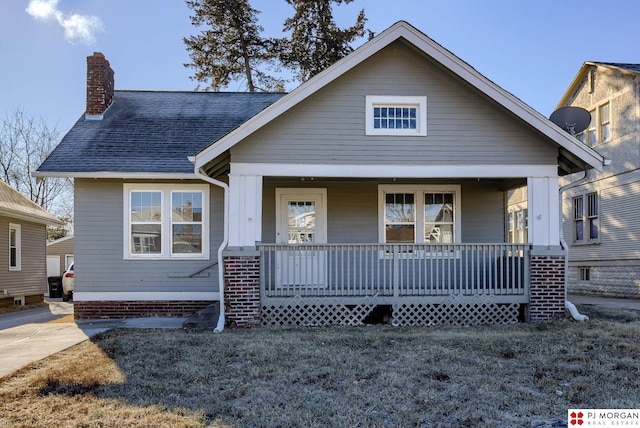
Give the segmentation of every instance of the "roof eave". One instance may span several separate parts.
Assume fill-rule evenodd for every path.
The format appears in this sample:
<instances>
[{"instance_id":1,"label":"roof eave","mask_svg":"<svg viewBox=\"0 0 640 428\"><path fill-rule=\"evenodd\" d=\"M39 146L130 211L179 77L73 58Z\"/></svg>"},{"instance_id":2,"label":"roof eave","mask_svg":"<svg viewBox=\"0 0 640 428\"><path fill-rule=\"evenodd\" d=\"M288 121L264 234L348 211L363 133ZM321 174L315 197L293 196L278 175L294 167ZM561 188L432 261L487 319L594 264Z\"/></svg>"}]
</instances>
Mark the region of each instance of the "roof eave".
<instances>
[{"instance_id":1,"label":"roof eave","mask_svg":"<svg viewBox=\"0 0 640 428\"><path fill-rule=\"evenodd\" d=\"M138 172L124 172L102 171L78 172L71 171L61 172L36 171L31 175L37 178L45 178L49 177L54 178L76 178L113 179L157 179L180 180L199 179L194 173L186 173L182 172L178 173Z\"/></svg>"},{"instance_id":2,"label":"roof eave","mask_svg":"<svg viewBox=\"0 0 640 428\"><path fill-rule=\"evenodd\" d=\"M9 209L0 208L0 215L15 219L51 226L55 226L64 225L64 222L52 216L51 217L47 217L36 215L32 215L21 212L14 211Z\"/></svg>"}]
</instances>

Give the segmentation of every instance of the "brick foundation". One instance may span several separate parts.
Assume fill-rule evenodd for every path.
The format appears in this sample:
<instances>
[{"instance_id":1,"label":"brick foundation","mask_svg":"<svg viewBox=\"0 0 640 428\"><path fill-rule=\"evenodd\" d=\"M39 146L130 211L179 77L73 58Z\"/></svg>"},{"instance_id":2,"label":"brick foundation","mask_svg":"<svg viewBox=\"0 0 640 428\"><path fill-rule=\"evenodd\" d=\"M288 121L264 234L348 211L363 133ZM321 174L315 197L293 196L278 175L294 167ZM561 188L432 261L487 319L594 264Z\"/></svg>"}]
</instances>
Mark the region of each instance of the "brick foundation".
<instances>
[{"instance_id":1,"label":"brick foundation","mask_svg":"<svg viewBox=\"0 0 640 428\"><path fill-rule=\"evenodd\" d=\"M214 301L74 301L74 316L75 320L94 319L142 318L151 317L167 317L186 318L214 303Z\"/></svg>"},{"instance_id":2,"label":"brick foundation","mask_svg":"<svg viewBox=\"0 0 640 428\"><path fill-rule=\"evenodd\" d=\"M224 293L225 301L225 315L227 323L240 327L246 327L260 324L261 318L260 289L260 259L259 254L237 256L233 255L224 257L224 265L225 287Z\"/></svg>"},{"instance_id":3,"label":"brick foundation","mask_svg":"<svg viewBox=\"0 0 640 428\"><path fill-rule=\"evenodd\" d=\"M530 320L535 322L563 318L565 315L565 274L566 264L564 255L533 255L532 253L530 263L531 280L530 285Z\"/></svg>"}]
</instances>

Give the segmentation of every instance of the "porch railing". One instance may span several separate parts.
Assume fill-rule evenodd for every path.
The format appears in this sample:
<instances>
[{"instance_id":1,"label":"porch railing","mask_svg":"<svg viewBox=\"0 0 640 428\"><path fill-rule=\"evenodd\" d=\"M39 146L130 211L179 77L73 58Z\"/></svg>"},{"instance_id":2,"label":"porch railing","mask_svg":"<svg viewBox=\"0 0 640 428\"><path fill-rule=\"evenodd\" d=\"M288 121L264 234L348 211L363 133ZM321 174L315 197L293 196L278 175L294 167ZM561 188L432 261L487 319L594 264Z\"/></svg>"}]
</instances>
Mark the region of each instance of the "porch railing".
<instances>
[{"instance_id":1,"label":"porch railing","mask_svg":"<svg viewBox=\"0 0 640 428\"><path fill-rule=\"evenodd\" d=\"M260 244L262 296L268 298L305 297L387 297L394 298L428 296L528 296L528 273L529 244L495 244L291 244Z\"/></svg>"}]
</instances>

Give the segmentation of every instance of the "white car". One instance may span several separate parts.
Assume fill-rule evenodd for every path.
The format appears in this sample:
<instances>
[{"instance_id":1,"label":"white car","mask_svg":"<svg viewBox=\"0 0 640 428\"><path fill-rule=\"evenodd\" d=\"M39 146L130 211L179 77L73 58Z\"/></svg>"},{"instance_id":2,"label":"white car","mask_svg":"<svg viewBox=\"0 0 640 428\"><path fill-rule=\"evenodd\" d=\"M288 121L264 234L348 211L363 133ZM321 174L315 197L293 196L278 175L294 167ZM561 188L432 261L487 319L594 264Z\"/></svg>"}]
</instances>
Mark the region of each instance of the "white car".
<instances>
[{"instance_id":1,"label":"white car","mask_svg":"<svg viewBox=\"0 0 640 428\"><path fill-rule=\"evenodd\" d=\"M74 264L72 263L71 265L63 275L62 280L62 298L64 302L69 301L72 296L73 292L74 284Z\"/></svg>"}]
</instances>

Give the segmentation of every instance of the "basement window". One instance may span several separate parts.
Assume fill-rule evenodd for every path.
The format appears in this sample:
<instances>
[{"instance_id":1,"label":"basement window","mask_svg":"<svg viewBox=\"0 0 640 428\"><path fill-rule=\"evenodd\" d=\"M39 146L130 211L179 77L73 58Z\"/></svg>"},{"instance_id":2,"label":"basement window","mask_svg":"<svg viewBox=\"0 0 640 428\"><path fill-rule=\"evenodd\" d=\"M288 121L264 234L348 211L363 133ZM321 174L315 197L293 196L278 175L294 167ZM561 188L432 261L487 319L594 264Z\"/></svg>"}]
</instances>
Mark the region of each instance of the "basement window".
<instances>
[{"instance_id":1,"label":"basement window","mask_svg":"<svg viewBox=\"0 0 640 428\"><path fill-rule=\"evenodd\" d=\"M588 267L580 267L579 270L579 280L582 281L590 281L590 268Z\"/></svg>"}]
</instances>

